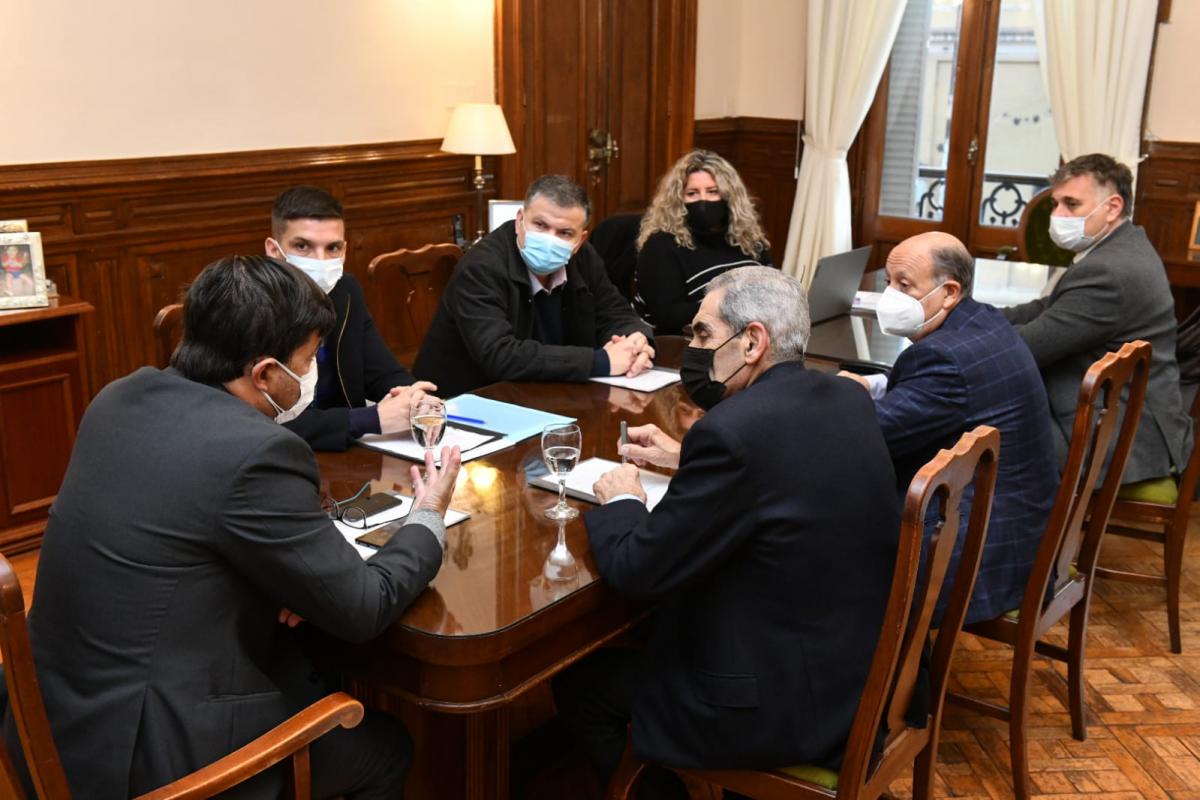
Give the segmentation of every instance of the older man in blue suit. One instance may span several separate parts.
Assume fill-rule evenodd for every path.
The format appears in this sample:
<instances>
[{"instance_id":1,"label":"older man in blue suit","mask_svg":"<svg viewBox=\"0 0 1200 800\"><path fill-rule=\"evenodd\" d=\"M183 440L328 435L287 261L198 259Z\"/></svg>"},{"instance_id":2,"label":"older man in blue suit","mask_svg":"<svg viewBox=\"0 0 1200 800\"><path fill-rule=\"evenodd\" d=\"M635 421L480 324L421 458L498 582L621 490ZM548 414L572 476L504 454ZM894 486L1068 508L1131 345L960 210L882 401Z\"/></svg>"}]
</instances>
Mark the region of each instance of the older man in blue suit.
<instances>
[{"instance_id":1,"label":"older man in blue suit","mask_svg":"<svg viewBox=\"0 0 1200 800\"><path fill-rule=\"evenodd\" d=\"M916 471L942 448L950 448L963 432L982 424L996 427L1001 433L999 472L984 554L966 622L991 619L1018 607L1052 506L1058 483L1048 399L1036 364L1029 349L998 310L970 298L975 262L959 239L945 233L932 232L908 238L890 252L886 265L888 285L876 311L883 331L910 338L914 343L899 356L889 376L862 376L840 373L860 381L873 395L878 418L895 465L899 490L904 492ZM957 552L948 575L956 574Z\"/></svg>"}]
</instances>

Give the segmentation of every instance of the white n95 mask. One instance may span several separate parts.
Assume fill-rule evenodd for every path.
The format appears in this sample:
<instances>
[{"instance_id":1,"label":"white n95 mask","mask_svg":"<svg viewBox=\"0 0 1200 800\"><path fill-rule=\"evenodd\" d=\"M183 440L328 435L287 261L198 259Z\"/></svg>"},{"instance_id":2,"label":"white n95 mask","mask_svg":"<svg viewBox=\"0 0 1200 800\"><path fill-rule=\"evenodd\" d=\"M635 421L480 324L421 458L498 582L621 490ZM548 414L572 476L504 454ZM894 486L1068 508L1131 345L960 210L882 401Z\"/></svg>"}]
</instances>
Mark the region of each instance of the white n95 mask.
<instances>
[{"instance_id":1,"label":"white n95 mask","mask_svg":"<svg viewBox=\"0 0 1200 800\"><path fill-rule=\"evenodd\" d=\"M295 404L285 410L264 390L260 391L277 413L274 418L275 422L281 424L288 422L296 418L311 404L314 399L318 376L317 361L315 355L310 363L310 368L304 376L298 376L285 365L277 360L274 361L283 371L300 384L301 392L299 397Z\"/></svg>"},{"instance_id":2,"label":"white n95 mask","mask_svg":"<svg viewBox=\"0 0 1200 800\"><path fill-rule=\"evenodd\" d=\"M891 286L887 287L877 303L876 314L881 330L886 334L910 338L920 332L923 327L939 315L936 315L927 322L922 302L945 284L943 283L936 286L922 298L917 299Z\"/></svg>"},{"instance_id":3,"label":"white n95 mask","mask_svg":"<svg viewBox=\"0 0 1200 800\"><path fill-rule=\"evenodd\" d=\"M284 260L302 271L315 281L327 295L343 275L344 267L344 258L326 259L321 259L287 253L277 241L276 246L283 255Z\"/></svg>"}]
</instances>

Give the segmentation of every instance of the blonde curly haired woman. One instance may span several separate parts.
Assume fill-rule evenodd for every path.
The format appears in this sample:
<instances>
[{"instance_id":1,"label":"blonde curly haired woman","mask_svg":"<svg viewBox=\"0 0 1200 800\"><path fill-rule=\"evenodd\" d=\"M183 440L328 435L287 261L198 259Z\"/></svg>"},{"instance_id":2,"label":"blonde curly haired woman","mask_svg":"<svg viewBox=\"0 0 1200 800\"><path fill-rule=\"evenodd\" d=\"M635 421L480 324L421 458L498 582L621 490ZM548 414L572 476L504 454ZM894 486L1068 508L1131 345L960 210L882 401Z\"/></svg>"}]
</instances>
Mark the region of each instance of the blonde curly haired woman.
<instances>
[{"instance_id":1,"label":"blonde curly haired woman","mask_svg":"<svg viewBox=\"0 0 1200 800\"><path fill-rule=\"evenodd\" d=\"M679 334L693 319L708 283L725 271L746 265L771 265L767 240L741 178L729 162L711 151L695 150L683 156L661 180L655 198L643 218L636 243L637 251L635 308L661 334Z\"/></svg>"}]
</instances>

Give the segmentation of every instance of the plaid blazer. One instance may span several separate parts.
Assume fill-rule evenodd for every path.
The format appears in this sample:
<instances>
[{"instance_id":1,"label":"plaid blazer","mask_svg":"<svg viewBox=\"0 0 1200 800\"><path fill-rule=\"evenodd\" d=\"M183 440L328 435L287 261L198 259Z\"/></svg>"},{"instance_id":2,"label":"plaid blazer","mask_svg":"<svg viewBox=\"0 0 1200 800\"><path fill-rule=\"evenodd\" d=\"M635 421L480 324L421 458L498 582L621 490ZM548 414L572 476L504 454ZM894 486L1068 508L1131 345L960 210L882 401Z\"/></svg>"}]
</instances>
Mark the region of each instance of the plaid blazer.
<instances>
[{"instance_id":1,"label":"plaid blazer","mask_svg":"<svg viewBox=\"0 0 1200 800\"><path fill-rule=\"evenodd\" d=\"M966 297L945 319L939 328L903 351L890 372L887 392L876 404L877 415L896 466L898 488L902 497L915 473L942 448L952 447L962 433L982 424L998 428L1001 438L998 478L985 548L966 622L993 618L1018 607L1057 491L1058 479L1048 399L1038 368L1029 349L1003 315L995 308ZM952 579L962 544L960 537L946 580ZM960 526L965 533L970 507L965 505ZM935 616L940 619L946 597L942 596Z\"/></svg>"}]
</instances>

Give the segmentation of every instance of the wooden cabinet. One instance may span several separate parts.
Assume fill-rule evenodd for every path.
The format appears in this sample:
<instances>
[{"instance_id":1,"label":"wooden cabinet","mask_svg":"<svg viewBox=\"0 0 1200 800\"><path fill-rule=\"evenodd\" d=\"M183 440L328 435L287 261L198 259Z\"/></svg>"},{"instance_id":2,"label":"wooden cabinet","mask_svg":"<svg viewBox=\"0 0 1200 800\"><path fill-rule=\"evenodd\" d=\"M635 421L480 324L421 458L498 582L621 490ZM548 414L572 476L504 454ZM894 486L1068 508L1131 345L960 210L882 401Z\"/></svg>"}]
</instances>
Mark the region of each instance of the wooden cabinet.
<instances>
[{"instance_id":1,"label":"wooden cabinet","mask_svg":"<svg viewBox=\"0 0 1200 800\"><path fill-rule=\"evenodd\" d=\"M83 300L64 296L53 300L48 308L0 312L0 551L7 555L38 547L49 511L65 473L75 436L87 399L84 381L86 373L82 319L94 308Z\"/></svg>"}]
</instances>

